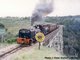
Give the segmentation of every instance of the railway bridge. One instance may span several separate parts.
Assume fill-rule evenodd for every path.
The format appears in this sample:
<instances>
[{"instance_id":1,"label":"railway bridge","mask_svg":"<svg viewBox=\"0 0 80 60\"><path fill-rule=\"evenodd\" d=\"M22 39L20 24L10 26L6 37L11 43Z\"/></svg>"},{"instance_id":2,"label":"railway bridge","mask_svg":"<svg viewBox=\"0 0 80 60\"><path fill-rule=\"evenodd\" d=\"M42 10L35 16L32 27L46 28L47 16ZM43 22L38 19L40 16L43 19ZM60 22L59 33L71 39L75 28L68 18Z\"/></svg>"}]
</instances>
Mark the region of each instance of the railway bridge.
<instances>
[{"instance_id":1,"label":"railway bridge","mask_svg":"<svg viewBox=\"0 0 80 60\"><path fill-rule=\"evenodd\" d=\"M61 53L63 53L63 25L59 25L59 28L52 32L46 36L44 41L43 41L42 45L50 48L55 48L56 50L57 51Z\"/></svg>"}]
</instances>

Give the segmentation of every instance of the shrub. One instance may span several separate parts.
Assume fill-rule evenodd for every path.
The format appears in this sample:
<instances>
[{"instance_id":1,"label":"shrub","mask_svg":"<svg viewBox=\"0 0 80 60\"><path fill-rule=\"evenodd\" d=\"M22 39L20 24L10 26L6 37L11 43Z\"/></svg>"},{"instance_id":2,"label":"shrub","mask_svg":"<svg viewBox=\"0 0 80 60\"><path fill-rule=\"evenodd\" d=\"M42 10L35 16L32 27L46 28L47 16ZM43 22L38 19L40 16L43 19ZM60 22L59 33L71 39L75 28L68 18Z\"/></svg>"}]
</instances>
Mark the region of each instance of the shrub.
<instances>
[{"instance_id":1,"label":"shrub","mask_svg":"<svg viewBox=\"0 0 80 60\"><path fill-rule=\"evenodd\" d=\"M10 38L12 39L8 39L4 42L11 44L16 43L16 38Z\"/></svg>"}]
</instances>

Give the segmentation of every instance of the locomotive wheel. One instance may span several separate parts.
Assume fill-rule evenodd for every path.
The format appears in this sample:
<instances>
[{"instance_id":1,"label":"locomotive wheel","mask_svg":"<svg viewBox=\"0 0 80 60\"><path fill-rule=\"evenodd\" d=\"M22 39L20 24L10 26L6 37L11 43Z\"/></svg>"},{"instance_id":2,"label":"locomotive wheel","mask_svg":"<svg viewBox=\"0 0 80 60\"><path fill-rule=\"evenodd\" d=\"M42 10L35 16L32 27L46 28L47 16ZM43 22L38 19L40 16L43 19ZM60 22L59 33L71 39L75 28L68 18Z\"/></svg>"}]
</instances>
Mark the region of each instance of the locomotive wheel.
<instances>
[{"instance_id":1,"label":"locomotive wheel","mask_svg":"<svg viewBox=\"0 0 80 60\"><path fill-rule=\"evenodd\" d=\"M29 45L32 46L32 40L30 40Z\"/></svg>"}]
</instances>

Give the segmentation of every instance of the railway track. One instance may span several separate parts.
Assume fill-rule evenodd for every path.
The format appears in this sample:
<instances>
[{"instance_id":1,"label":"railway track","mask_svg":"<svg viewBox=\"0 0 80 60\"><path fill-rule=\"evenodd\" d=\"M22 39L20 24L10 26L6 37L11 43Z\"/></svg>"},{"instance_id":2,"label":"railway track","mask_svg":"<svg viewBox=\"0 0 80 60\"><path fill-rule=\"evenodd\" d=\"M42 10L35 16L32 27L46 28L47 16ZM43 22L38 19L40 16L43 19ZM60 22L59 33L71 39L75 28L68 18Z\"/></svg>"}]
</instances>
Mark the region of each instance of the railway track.
<instances>
[{"instance_id":1,"label":"railway track","mask_svg":"<svg viewBox=\"0 0 80 60\"><path fill-rule=\"evenodd\" d=\"M34 44L33 45L33 46L24 45L20 45L4 53L0 54L0 60L2 60L8 56L10 56L10 55L15 53L24 48L25 46L27 50L30 46L31 49L33 47L38 43Z\"/></svg>"},{"instance_id":2,"label":"railway track","mask_svg":"<svg viewBox=\"0 0 80 60\"><path fill-rule=\"evenodd\" d=\"M0 54L0 60L11 54L12 54L23 48L21 45L19 46L18 46L4 53Z\"/></svg>"}]
</instances>

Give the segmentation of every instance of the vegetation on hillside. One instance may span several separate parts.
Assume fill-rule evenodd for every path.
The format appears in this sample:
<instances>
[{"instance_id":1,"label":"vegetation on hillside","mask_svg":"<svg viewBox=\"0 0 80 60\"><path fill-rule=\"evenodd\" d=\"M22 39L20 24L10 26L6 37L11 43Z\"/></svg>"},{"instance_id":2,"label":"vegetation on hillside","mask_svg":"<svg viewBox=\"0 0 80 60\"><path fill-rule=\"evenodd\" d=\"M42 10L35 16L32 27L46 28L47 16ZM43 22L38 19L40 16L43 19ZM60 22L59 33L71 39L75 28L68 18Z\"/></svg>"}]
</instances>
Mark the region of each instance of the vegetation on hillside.
<instances>
[{"instance_id":1,"label":"vegetation on hillside","mask_svg":"<svg viewBox=\"0 0 80 60\"><path fill-rule=\"evenodd\" d=\"M64 47L64 53L68 55L71 55L69 54L73 55L78 54L78 57L80 57L80 16L65 16L61 17L48 17L46 18L46 22L48 22L60 24L64 25L63 33Z\"/></svg>"}]
</instances>

